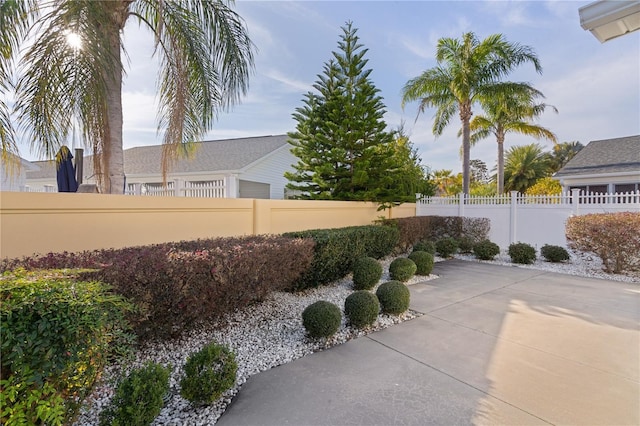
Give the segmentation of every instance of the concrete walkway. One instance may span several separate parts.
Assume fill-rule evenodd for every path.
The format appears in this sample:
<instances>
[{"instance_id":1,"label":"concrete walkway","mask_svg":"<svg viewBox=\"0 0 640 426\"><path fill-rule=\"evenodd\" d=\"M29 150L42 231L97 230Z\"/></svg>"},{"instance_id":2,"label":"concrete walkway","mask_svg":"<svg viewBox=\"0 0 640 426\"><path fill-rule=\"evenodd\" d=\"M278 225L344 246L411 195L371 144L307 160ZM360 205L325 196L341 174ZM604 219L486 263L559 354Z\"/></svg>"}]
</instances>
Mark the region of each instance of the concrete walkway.
<instances>
[{"instance_id":1,"label":"concrete walkway","mask_svg":"<svg viewBox=\"0 0 640 426\"><path fill-rule=\"evenodd\" d=\"M424 314L420 317L253 376L244 386L219 421L218 425L405 425L503 424L640 425L640 285L570 276L529 269L451 260L436 264L434 271L441 278L411 286L411 308Z\"/></svg>"}]
</instances>

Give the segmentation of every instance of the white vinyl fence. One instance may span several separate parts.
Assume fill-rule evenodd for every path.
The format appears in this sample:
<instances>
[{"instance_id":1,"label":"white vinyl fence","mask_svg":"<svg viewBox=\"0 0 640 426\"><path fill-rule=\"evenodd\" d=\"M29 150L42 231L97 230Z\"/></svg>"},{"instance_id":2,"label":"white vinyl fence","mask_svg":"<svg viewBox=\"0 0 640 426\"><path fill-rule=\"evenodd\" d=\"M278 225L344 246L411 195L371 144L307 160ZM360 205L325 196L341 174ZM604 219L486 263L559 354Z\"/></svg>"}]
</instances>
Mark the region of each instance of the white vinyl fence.
<instances>
[{"instance_id":1,"label":"white vinyl fence","mask_svg":"<svg viewBox=\"0 0 640 426\"><path fill-rule=\"evenodd\" d=\"M572 192L554 196L529 196L513 191L509 194L491 197L466 197L462 194L450 197L418 197L416 207L416 216L453 216L490 218L491 224L490 239L504 249L513 242L525 242L539 249L544 243L566 247L565 226L566 221L570 216L596 213L619 212L627 211L640 212L640 191L618 194L581 194L579 189L574 189Z\"/></svg>"},{"instance_id":2,"label":"white vinyl fence","mask_svg":"<svg viewBox=\"0 0 640 426\"><path fill-rule=\"evenodd\" d=\"M129 184L127 189L126 194L131 195L183 197L212 198L227 198L227 185L224 178L206 181L184 181L180 179L167 182L166 186L159 184Z\"/></svg>"}]
</instances>

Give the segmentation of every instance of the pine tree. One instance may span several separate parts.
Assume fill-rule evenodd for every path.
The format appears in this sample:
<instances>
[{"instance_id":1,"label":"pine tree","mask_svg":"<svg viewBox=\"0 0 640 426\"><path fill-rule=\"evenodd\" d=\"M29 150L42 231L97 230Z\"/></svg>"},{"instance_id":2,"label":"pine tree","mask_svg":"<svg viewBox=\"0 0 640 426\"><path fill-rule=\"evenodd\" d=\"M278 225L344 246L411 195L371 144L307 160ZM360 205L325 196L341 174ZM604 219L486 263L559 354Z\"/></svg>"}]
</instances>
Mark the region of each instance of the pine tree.
<instances>
[{"instance_id":1,"label":"pine tree","mask_svg":"<svg viewBox=\"0 0 640 426\"><path fill-rule=\"evenodd\" d=\"M297 198L376 201L384 172L378 168L388 166L382 157L384 149L379 148L393 143L393 134L385 130L386 124L383 119L385 107L377 89L369 78L371 70L365 68L368 61L364 57L368 50L361 44L352 23L348 22L338 43L339 52L332 52L333 58L324 65L323 72L313 86L317 93L309 92L305 95L302 107L297 108L293 116L297 123L296 131L289 134L292 151L299 159L294 171L284 175L289 180L288 189L299 192Z\"/></svg>"}]
</instances>

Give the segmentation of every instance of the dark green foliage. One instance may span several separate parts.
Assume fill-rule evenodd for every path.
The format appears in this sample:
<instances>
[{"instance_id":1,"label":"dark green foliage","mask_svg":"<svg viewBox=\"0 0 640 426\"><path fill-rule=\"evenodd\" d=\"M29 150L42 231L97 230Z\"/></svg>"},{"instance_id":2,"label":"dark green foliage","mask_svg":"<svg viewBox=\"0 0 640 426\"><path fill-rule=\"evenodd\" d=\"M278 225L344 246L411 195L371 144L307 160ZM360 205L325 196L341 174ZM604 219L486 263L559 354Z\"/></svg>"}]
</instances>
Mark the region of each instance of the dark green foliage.
<instances>
[{"instance_id":1,"label":"dark green foliage","mask_svg":"<svg viewBox=\"0 0 640 426\"><path fill-rule=\"evenodd\" d=\"M560 246L552 245L545 245L541 249L541 254L547 261L552 262L561 262L569 260L570 256L566 249Z\"/></svg>"},{"instance_id":2,"label":"dark green foliage","mask_svg":"<svg viewBox=\"0 0 640 426\"><path fill-rule=\"evenodd\" d=\"M292 289L299 290L316 287L320 285L332 282L345 276L350 272L356 259L367 256L378 259L391 253L398 242L398 230L393 227L373 225L331 229L325 229L286 233L284 236L296 238L311 239L315 242L313 261L310 268L293 284Z\"/></svg>"},{"instance_id":3,"label":"dark green foliage","mask_svg":"<svg viewBox=\"0 0 640 426\"><path fill-rule=\"evenodd\" d=\"M433 255L427 252L423 251L414 251L407 257L410 259L416 264L416 274L418 275L427 276L432 272L434 264L434 260Z\"/></svg>"},{"instance_id":4,"label":"dark green foliage","mask_svg":"<svg viewBox=\"0 0 640 426\"><path fill-rule=\"evenodd\" d=\"M483 240L475 245L473 249L474 255L475 253L476 258L483 260L491 260L500 253L500 249L498 245L494 243L489 240Z\"/></svg>"},{"instance_id":5,"label":"dark green foliage","mask_svg":"<svg viewBox=\"0 0 640 426\"><path fill-rule=\"evenodd\" d=\"M432 241L424 240L416 243L413 247L413 252L420 251L426 252L431 254L432 255L436 254L436 249L435 245Z\"/></svg>"},{"instance_id":6,"label":"dark green foliage","mask_svg":"<svg viewBox=\"0 0 640 426\"><path fill-rule=\"evenodd\" d=\"M379 286L376 292L378 298L383 312L394 315L398 315L408 310L410 302L410 291L406 285L399 281L392 280L384 283Z\"/></svg>"},{"instance_id":7,"label":"dark green foliage","mask_svg":"<svg viewBox=\"0 0 640 426\"><path fill-rule=\"evenodd\" d=\"M68 423L74 416L83 398L87 395L106 362L117 350L126 351L128 345L133 339L123 315L133 307L121 297L111 294L107 286L97 282L82 282L77 280L77 271L62 271L30 272L18 270L4 273L0 279L0 322L2 397L1 424L27 423L36 424L42 422L49 424Z\"/></svg>"},{"instance_id":8,"label":"dark green foliage","mask_svg":"<svg viewBox=\"0 0 640 426\"><path fill-rule=\"evenodd\" d=\"M226 347L213 342L205 346L199 351L190 355L184 367L184 375L180 382L181 391L180 392L181 396L195 404L210 404L216 401L224 392L232 387L235 383L237 368L237 364L235 360L235 355Z\"/></svg>"},{"instance_id":9,"label":"dark green foliage","mask_svg":"<svg viewBox=\"0 0 640 426\"><path fill-rule=\"evenodd\" d=\"M417 267L413 260L403 257L399 257L392 261L389 267L389 273L392 280L402 281L403 282L408 280L413 277L417 270Z\"/></svg>"},{"instance_id":10,"label":"dark green foliage","mask_svg":"<svg viewBox=\"0 0 640 426\"><path fill-rule=\"evenodd\" d=\"M327 337L331 336L337 332L340 326L342 315L339 307L332 303L325 301L318 301L308 306L302 313L303 324L310 337L316 338L323 337Z\"/></svg>"},{"instance_id":11,"label":"dark green foliage","mask_svg":"<svg viewBox=\"0 0 640 426\"><path fill-rule=\"evenodd\" d=\"M143 367L132 371L127 377L118 384L113 398L108 408L102 411L100 415L100 426L143 426L150 425L160 412L164 404L163 398L169 389L169 376L172 369L150 362Z\"/></svg>"},{"instance_id":12,"label":"dark green foliage","mask_svg":"<svg viewBox=\"0 0 640 426\"><path fill-rule=\"evenodd\" d=\"M436 251L440 256L444 258L448 258L452 256L457 252L458 248L458 242L454 238L450 237L446 237L440 239L436 241Z\"/></svg>"},{"instance_id":13,"label":"dark green foliage","mask_svg":"<svg viewBox=\"0 0 640 426\"><path fill-rule=\"evenodd\" d=\"M467 254L473 251L474 244L475 244L474 240L470 237L466 236L462 236L457 240L459 252Z\"/></svg>"},{"instance_id":14,"label":"dark green foliage","mask_svg":"<svg viewBox=\"0 0 640 426\"><path fill-rule=\"evenodd\" d=\"M534 247L528 244L524 243L512 243L508 249L508 253L513 263L524 264L532 264L536 259L536 251Z\"/></svg>"},{"instance_id":15,"label":"dark green foliage","mask_svg":"<svg viewBox=\"0 0 640 426\"><path fill-rule=\"evenodd\" d=\"M374 287L381 278L383 271L382 266L376 259L369 257L364 257L356 260L353 266L353 282L355 290L368 290Z\"/></svg>"},{"instance_id":16,"label":"dark green foliage","mask_svg":"<svg viewBox=\"0 0 640 426\"><path fill-rule=\"evenodd\" d=\"M375 294L365 290L361 290L353 293L346 298L344 308L346 317L347 317L351 325L357 328L363 328L374 323L380 310L380 305L378 299Z\"/></svg>"}]
</instances>

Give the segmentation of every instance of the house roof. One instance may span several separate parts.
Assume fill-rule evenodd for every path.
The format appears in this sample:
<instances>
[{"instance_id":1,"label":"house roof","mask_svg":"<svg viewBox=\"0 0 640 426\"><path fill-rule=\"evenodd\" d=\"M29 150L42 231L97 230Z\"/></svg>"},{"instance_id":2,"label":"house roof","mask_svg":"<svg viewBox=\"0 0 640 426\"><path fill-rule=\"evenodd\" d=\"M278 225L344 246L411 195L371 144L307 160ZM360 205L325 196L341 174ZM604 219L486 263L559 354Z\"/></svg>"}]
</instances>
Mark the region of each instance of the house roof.
<instances>
[{"instance_id":1,"label":"house roof","mask_svg":"<svg viewBox=\"0 0 640 426\"><path fill-rule=\"evenodd\" d=\"M612 174L631 172L640 172L640 135L631 136L611 139L592 141L575 155L567 164L554 175L554 177L565 177L583 175Z\"/></svg>"},{"instance_id":2,"label":"house roof","mask_svg":"<svg viewBox=\"0 0 640 426\"><path fill-rule=\"evenodd\" d=\"M179 158L170 169L170 173L201 172L235 172L240 171L264 157L288 144L288 135L283 135L267 136L205 141L195 143L195 153L188 158ZM130 148L124 151L124 166L126 175L152 174L159 174L161 170L162 145L155 145ZM33 162L39 166L40 170L27 173L27 179L35 179L55 177L56 172L55 162L50 161ZM84 156L84 175L89 176L93 175L92 156Z\"/></svg>"}]
</instances>

